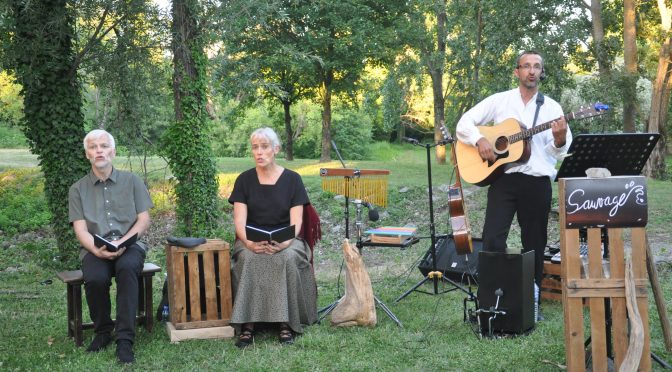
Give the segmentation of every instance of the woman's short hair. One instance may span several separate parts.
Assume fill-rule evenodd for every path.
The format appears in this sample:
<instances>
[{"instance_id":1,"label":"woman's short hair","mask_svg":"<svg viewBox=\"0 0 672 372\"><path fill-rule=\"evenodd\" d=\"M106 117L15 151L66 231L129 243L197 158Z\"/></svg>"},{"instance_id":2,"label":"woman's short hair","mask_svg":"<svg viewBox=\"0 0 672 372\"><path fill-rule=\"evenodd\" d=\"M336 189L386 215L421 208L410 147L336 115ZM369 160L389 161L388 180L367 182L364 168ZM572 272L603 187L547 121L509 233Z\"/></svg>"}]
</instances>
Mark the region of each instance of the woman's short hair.
<instances>
[{"instance_id":1,"label":"woman's short hair","mask_svg":"<svg viewBox=\"0 0 672 372\"><path fill-rule=\"evenodd\" d=\"M270 141L273 147L281 147L281 143L279 138L275 131L268 127L265 127L254 130L250 136L250 141L255 137L261 137L265 138Z\"/></svg>"},{"instance_id":2,"label":"woman's short hair","mask_svg":"<svg viewBox=\"0 0 672 372\"><path fill-rule=\"evenodd\" d=\"M85 151L87 148L87 141L91 139L95 139L99 138L103 136L107 136L108 139L111 147L113 150L115 147L115 141L113 136L108 132L104 130L100 129L94 129L87 133L83 140L83 144Z\"/></svg>"}]
</instances>

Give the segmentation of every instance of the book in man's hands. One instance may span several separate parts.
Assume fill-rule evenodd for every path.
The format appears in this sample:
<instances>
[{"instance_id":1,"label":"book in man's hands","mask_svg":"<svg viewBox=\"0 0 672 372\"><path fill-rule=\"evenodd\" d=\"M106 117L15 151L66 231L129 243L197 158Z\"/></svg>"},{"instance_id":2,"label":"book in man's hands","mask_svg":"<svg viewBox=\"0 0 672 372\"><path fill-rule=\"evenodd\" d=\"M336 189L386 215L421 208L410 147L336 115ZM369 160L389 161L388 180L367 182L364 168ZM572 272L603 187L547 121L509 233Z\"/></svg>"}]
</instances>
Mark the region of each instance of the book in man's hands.
<instances>
[{"instance_id":1,"label":"book in man's hands","mask_svg":"<svg viewBox=\"0 0 672 372\"><path fill-rule=\"evenodd\" d=\"M97 234L94 234L94 245L99 248L106 246L108 251L115 252L119 249L127 247L135 243L137 239L138 235L137 233L117 245L115 245L110 241Z\"/></svg>"},{"instance_id":2,"label":"book in man's hands","mask_svg":"<svg viewBox=\"0 0 672 372\"><path fill-rule=\"evenodd\" d=\"M269 241L274 241L279 243L295 238L296 234L295 229L295 225L291 225L286 227L269 231L257 227L246 225L246 231L247 239L256 242Z\"/></svg>"}]
</instances>

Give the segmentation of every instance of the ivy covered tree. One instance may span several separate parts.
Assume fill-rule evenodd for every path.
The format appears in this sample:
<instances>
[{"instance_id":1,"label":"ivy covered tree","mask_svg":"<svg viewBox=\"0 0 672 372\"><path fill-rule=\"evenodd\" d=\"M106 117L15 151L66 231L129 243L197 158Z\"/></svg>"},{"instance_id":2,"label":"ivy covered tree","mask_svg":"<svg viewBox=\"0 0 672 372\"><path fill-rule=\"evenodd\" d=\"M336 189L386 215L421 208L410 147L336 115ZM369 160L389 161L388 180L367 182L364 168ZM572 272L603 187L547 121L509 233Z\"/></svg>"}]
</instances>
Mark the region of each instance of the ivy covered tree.
<instances>
[{"instance_id":1,"label":"ivy covered tree","mask_svg":"<svg viewBox=\"0 0 672 372\"><path fill-rule=\"evenodd\" d=\"M52 216L52 223L57 240L62 261L71 262L76 257L77 251L74 236L68 222L68 191L70 186L86 173L90 166L83 153L82 140L84 133L81 87L77 74L78 64L72 42L74 21L71 7L66 0L37 1L8 0L10 16L5 18L11 37L4 60L8 68L14 70L18 81L23 86L24 112L23 131L27 138L31 151L37 155L45 178L45 193Z\"/></svg>"},{"instance_id":2,"label":"ivy covered tree","mask_svg":"<svg viewBox=\"0 0 672 372\"><path fill-rule=\"evenodd\" d=\"M173 88L175 119L164 135L164 144L170 167L177 180L175 187L177 202L176 212L180 230L187 235L200 236L210 236L216 228L218 218L217 195L218 189L214 159L209 136L209 119L206 111L207 97L207 80L206 75L207 57L204 51L207 41L207 36L204 31L203 11L198 0L174 0L172 4L173 23L172 28L172 43L174 74L173 79Z\"/></svg>"}]
</instances>

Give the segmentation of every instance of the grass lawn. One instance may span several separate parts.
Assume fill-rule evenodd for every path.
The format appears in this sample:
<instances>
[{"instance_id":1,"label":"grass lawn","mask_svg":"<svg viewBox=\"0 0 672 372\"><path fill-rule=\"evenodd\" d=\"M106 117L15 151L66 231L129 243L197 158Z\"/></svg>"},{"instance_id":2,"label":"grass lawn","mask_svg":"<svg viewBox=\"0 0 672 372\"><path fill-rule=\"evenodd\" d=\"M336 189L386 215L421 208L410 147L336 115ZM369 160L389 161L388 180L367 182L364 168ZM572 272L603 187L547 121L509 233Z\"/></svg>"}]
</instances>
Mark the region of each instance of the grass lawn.
<instances>
[{"instance_id":1,"label":"grass lawn","mask_svg":"<svg viewBox=\"0 0 672 372\"><path fill-rule=\"evenodd\" d=\"M161 323L150 334L139 326L136 342L136 363L129 369L154 370L455 370L481 371L504 370L563 370L565 360L562 306L560 302L544 300L541 305L545 318L529 335L505 339L481 339L475 334L473 324L463 322L463 292L454 291L436 296L415 292L396 304L393 300L423 278L416 264L429 247L428 238L404 250L393 248L365 248L363 255L377 296L390 307L403 324L400 328L381 311L377 311L378 323L374 328L337 328L330 326L329 319L311 327L291 346L279 346L275 333L259 334L255 346L243 351L236 349L232 340L193 340L171 345ZM116 370L120 368L114 355L114 346L95 354L87 353L66 337L66 287L54 276L59 266L52 261L55 253L48 226L11 235L0 234L0 370ZM389 179L388 207L380 209L381 221L366 226L416 225L421 236L429 234L425 150L405 145L384 153L375 161L347 162L349 167L392 170ZM324 237L315 250L315 267L321 308L337 299L343 290L343 277L340 271L342 253L340 247L345 231L342 198L322 191L319 167L339 168L341 163L320 164L314 159L280 163L301 173L323 221ZM662 257L669 257L670 245L669 227L672 220L672 184L668 181L648 181L649 233ZM174 226L169 199L166 205L153 212L154 224L148 238L153 242L147 260L165 268L164 240ZM435 217L437 233L447 233L449 229L445 188L451 182L452 166L432 164ZM217 160L221 194L225 198L237 173L253 165L251 159L225 159ZM475 237L481 235L485 189L467 186L466 190L468 214ZM672 353L665 351L655 303L649 294L649 306L652 352L672 364ZM25 152L10 153L0 149L0 170L37 166L35 158ZM149 164L152 193L160 193L160 180L170 177L169 171L161 159L152 158ZM665 259L658 265L670 316L672 296L672 265ZM142 168L137 160L117 157L116 166L137 171ZM222 202L223 229L231 234L230 207ZM154 302L159 302L162 274L154 278ZM519 231L513 227L509 243L512 248L519 247ZM557 223L549 228L549 244L558 240ZM85 347L91 339L93 331L85 331ZM431 292L433 287L426 285L423 290ZM350 223L355 224L352 207ZM654 371L663 369L654 362ZM53 284L42 284L50 278Z\"/></svg>"}]
</instances>

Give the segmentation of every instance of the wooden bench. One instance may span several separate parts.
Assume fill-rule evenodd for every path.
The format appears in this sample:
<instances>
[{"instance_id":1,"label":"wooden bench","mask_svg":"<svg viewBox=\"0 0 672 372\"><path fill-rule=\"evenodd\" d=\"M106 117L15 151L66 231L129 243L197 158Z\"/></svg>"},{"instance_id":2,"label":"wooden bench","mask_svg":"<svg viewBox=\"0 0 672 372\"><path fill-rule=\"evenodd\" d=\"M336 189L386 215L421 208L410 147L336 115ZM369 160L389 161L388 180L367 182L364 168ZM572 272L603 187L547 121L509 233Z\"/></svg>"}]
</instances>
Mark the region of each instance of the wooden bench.
<instances>
[{"instance_id":1,"label":"wooden bench","mask_svg":"<svg viewBox=\"0 0 672 372\"><path fill-rule=\"evenodd\" d=\"M76 346L82 346L83 335L83 329L93 329L93 322L83 323L82 312L82 286L84 283L82 270L75 270L73 271L65 271L57 273L57 277L67 285L68 337L74 338ZM153 327L152 278L156 272L160 272L161 268L153 263L145 263L138 282L139 288L139 300L136 321L144 326L147 331L151 332Z\"/></svg>"}]
</instances>

